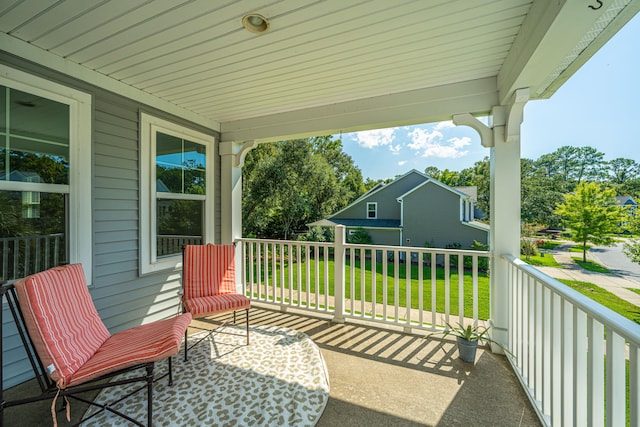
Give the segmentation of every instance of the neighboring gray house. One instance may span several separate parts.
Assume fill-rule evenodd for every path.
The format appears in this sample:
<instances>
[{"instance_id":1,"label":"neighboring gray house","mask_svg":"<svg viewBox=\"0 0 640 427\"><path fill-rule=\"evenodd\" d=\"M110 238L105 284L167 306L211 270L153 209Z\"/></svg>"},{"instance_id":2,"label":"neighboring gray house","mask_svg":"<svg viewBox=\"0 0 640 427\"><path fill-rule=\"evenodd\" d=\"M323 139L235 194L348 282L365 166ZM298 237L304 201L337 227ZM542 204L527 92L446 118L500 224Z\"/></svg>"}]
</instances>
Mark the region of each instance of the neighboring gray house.
<instances>
[{"instance_id":1,"label":"neighboring gray house","mask_svg":"<svg viewBox=\"0 0 640 427\"><path fill-rule=\"evenodd\" d=\"M631 215L635 217L635 211L638 205L638 204L634 199L633 197L629 196L616 196L616 200L618 204L627 209Z\"/></svg>"},{"instance_id":2,"label":"neighboring gray house","mask_svg":"<svg viewBox=\"0 0 640 427\"><path fill-rule=\"evenodd\" d=\"M323 220L308 225L313 226L326 226L345 225L348 235L360 227L367 231L375 244L442 248L460 245L461 248L468 248L476 241L489 244L489 225L475 221L476 215L474 205L476 191L475 187L452 188L416 170L412 170L388 184L376 186L347 207Z\"/></svg>"}]
</instances>

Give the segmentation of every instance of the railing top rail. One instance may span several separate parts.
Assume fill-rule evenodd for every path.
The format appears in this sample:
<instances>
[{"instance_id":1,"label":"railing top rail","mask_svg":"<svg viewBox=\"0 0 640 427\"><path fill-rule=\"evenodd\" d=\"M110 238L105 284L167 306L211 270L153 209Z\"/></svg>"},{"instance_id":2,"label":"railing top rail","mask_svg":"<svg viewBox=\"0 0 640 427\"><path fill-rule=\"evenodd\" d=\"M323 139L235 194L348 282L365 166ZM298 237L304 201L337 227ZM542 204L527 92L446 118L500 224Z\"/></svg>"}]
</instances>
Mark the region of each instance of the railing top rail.
<instances>
[{"instance_id":1,"label":"railing top rail","mask_svg":"<svg viewBox=\"0 0 640 427\"><path fill-rule=\"evenodd\" d=\"M355 244L345 243L344 248L365 249L376 250L399 251L429 253L460 255L491 257L492 253L488 251L469 250L457 249L429 248L398 246L377 245L367 244ZM236 242L248 242L282 244L294 244L306 246L335 246L335 242L323 242L301 241L270 239L248 238L237 238Z\"/></svg>"},{"instance_id":2,"label":"railing top rail","mask_svg":"<svg viewBox=\"0 0 640 427\"><path fill-rule=\"evenodd\" d=\"M308 246L323 246L328 247L336 245L334 242L320 242L306 241L288 240L270 239L248 238L239 238L234 241L239 242L251 242L258 243L281 244L286 244Z\"/></svg>"},{"instance_id":3,"label":"railing top rail","mask_svg":"<svg viewBox=\"0 0 640 427\"><path fill-rule=\"evenodd\" d=\"M612 329L629 341L636 345L640 345L640 325L630 320L574 290L523 261L511 255L503 255L503 258L514 264L517 268L524 271L528 274L541 282L547 287L582 310L607 327Z\"/></svg>"},{"instance_id":4,"label":"railing top rail","mask_svg":"<svg viewBox=\"0 0 640 427\"><path fill-rule=\"evenodd\" d=\"M389 246L365 244L347 244L343 245L348 248L379 250L417 252L428 253L446 254L447 253L455 255L476 255L489 257L492 256L491 252L487 251L470 250L460 249L430 248L400 246Z\"/></svg>"},{"instance_id":5,"label":"railing top rail","mask_svg":"<svg viewBox=\"0 0 640 427\"><path fill-rule=\"evenodd\" d=\"M13 237L0 237L0 241L9 241L31 239L36 239L48 237L60 237L64 236L64 233L50 233L52 234L34 235L15 236Z\"/></svg>"}]
</instances>

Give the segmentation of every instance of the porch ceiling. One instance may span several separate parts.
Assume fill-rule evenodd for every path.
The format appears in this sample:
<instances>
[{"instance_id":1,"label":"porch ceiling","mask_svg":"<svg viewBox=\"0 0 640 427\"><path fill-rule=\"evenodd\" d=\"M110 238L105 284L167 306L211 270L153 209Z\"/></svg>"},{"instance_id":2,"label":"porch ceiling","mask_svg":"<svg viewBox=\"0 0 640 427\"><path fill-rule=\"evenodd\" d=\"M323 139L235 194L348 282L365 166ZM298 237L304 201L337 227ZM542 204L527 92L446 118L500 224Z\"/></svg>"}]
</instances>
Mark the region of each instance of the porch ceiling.
<instances>
[{"instance_id":1,"label":"porch ceiling","mask_svg":"<svg viewBox=\"0 0 640 427\"><path fill-rule=\"evenodd\" d=\"M640 9L640 0L588 1L515 0L496 1L344 0L221 1L199 0L114 1L58 0L5 0L0 3L0 46L6 51L120 93L137 98L221 131L223 140L244 141L386 127L448 119L455 113L486 114L495 105L508 101L517 88L530 87L532 99L547 98ZM270 19L271 30L259 36L242 29L241 18L252 11Z\"/></svg>"}]
</instances>

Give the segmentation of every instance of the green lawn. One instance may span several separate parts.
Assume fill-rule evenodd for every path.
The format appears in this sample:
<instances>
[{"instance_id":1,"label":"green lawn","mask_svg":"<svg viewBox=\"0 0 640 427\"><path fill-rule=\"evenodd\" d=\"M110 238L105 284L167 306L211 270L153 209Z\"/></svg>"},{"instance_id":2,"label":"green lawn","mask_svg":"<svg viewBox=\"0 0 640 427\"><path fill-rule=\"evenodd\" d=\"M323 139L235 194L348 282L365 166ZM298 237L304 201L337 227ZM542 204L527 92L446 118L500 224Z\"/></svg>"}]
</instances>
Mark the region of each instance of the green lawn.
<instances>
[{"instance_id":1,"label":"green lawn","mask_svg":"<svg viewBox=\"0 0 640 427\"><path fill-rule=\"evenodd\" d=\"M391 260L387 266L386 292L388 305L395 305L394 294L398 294L398 305L402 307L406 306L408 285L410 292L411 308L418 308L420 298L418 274L420 268L414 263L409 266L409 280L407 280L407 263L401 263L395 264ZM360 261L356 259L352 279L349 256L347 262L345 273L345 298L348 304L352 294L358 301L364 293L364 301L372 302L372 275L371 260L367 260L362 269ZM268 281L272 286L274 275L280 289L282 277L285 290L285 299L289 294L289 279L291 275L293 294L291 298L296 300L300 282L300 292L306 293L307 263L303 261L302 263L293 262L290 267L288 260L284 262L284 272L280 272L280 263L276 263L275 276L271 270L273 264L269 263ZM489 318L489 278L486 273L480 271L478 279L478 318L485 320ZM436 270L436 312L445 313L445 269L439 266ZM423 266L423 277L422 302L424 311L432 311L432 296L431 267ZM465 316L471 317L473 312L473 288L471 271L465 271L463 280L464 306ZM451 267L450 278L450 314L458 316L459 288L457 267ZM378 261L376 265L375 280L375 301L381 305L384 301L384 293L382 263ZM312 258L309 262L309 293L316 294L316 261ZM329 276L328 281L328 295L334 297L334 261L329 259L327 267ZM325 261L321 260L318 263L318 292L324 294ZM261 268L261 279L264 283L264 267ZM362 286L362 274L364 274L364 290ZM397 284L394 278L398 277ZM254 275L257 274L254 267Z\"/></svg>"},{"instance_id":2,"label":"green lawn","mask_svg":"<svg viewBox=\"0 0 640 427\"><path fill-rule=\"evenodd\" d=\"M553 250L554 249L561 244L563 243L561 242L548 240L544 240L545 243L541 245L538 246L539 249Z\"/></svg>"},{"instance_id":3,"label":"green lawn","mask_svg":"<svg viewBox=\"0 0 640 427\"><path fill-rule=\"evenodd\" d=\"M633 304L622 299L610 292L593 284L579 281L575 281L560 279L560 281L568 286L625 317L637 323L640 323L640 307Z\"/></svg>"},{"instance_id":4,"label":"green lawn","mask_svg":"<svg viewBox=\"0 0 640 427\"><path fill-rule=\"evenodd\" d=\"M599 264L592 261L583 262L581 258L575 257L571 258L581 267L586 270L599 273L608 274L612 274L612 271L606 268Z\"/></svg>"},{"instance_id":5,"label":"green lawn","mask_svg":"<svg viewBox=\"0 0 640 427\"><path fill-rule=\"evenodd\" d=\"M626 288L629 290L638 294L640 294L640 289L634 288Z\"/></svg>"},{"instance_id":6,"label":"green lawn","mask_svg":"<svg viewBox=\"0 0 640 427\"><path fill-rule=\"evenodd\" d=\"M538 266L544 266L551 267L562 268L562 266L556 262L554 257L550 254L541 252L540 255L535 256L531 256L527 259L521 255L521 259L531 265Z\"/></svg>"},{"instance_id":7,"label":"green lawn","mask_svg":"<svg viewBox=\"0 0 640 427\"><path fill-rule=\"evenodd\" d=\"M569 248L569 250L570 252L581 253L583 252L582 246L580 245L575 245ZM586 245L587 252L591 247L590 245Z\"/></svg>"}]
</instances>

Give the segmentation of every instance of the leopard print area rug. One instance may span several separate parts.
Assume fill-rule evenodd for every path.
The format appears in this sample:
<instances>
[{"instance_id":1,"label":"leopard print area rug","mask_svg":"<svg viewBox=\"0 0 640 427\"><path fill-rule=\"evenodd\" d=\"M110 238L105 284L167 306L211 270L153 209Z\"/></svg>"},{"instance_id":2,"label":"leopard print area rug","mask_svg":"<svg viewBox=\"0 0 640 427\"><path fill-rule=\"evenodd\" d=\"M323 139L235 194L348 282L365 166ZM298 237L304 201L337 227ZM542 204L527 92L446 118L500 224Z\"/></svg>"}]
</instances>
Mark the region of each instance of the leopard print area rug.
<instances>
[{"instance_id":1,"label":"leopard print area rug","mask_svg":"<svg viewBox=\"0 0 640 427\"><path fill-rule=\"evenodd\" d=\"M326 365L318 347L306 334L288 328L261 326L250 329L250 345L246 346L246 331L243 327L225 326L189 350L189 360L185 364L182 350L173 360L174 385L168 386L168 377L154 383L153 410L153 426L314 426L323 412L329 398L329 380ZM146 422L146 390L141 390L125 400L111 406L140 421ZM82 425L93 426L130 426L130 422L107 412L101 412ZM109 402L141 386L137 383L103 390L95 399L99 402ZM167 362L156 363L155 373L157 377L167 372ZM206 333L202 333L189 337L190 346ZM90 408L86 415L96 413L95 409Z\"/></svg>"}]
</instances>

